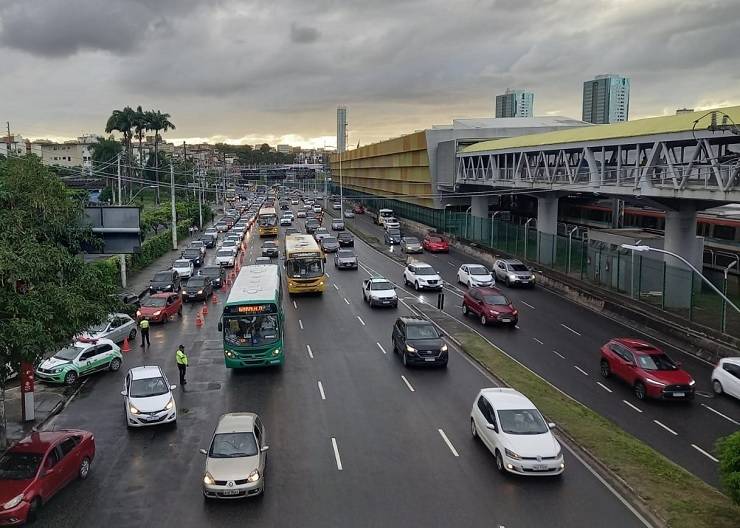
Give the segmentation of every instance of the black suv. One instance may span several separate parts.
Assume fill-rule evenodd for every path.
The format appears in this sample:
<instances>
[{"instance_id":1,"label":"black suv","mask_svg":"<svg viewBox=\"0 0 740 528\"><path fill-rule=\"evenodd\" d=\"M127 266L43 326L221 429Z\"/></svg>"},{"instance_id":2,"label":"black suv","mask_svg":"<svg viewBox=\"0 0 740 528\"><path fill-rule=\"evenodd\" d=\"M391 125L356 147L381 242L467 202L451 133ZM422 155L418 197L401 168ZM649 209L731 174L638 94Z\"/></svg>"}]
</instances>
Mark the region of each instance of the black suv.
<instances>
[{"instance_id":1,"label":"black suv","mask_svg":"<svg viewBox=\"0 0 740 528\"><path fill-rule=\"evenodd\" d=\"M401 240L401 234L399 229L395 228L389 228L385 233L385 243L388 245L393 245L400 244Z\"/></svg>"},{"instance_id":2,"label":"black suv","mask_svg":"<svg viewBox=\"0 0 740 528\"><path fill-rule=\"evenodd\" d=\"M204 244L207 248L211 248L215 247L218 238L216 234L209 234L211 233L202 235L200 239L204 242Z\"/></svg>"},{"instance_id":3,"label":"black suv","mask_svg":"<svg viewBox=\"0 0 740 528\"><path fill-rule=\"evenodd\" d=\"M182 252L181 257L184 259L192 260L194 267L200 267L203 263L203 257L201 251L197 248L187 248Z\"/></svg>"},{"instance_id":4,"label":"black suv","mask_svg":"<svg viewBox=\"0 0 740 528\"><path fill-rule=\"evenodd\" d=\"M433 324L426 320L412 317L401 317L396 320L393 328L392 339L393 348L395 353L401 354L403 364L407 367L411 365L425 365L446 367L448 362L448 348L442 339L443 335Z\"/></svg>"},{"instance_id":5,"label":"black suv","mask_svg":"<svg viewBox=\"0 0 740 528\"><path fill-rule=\"evenodd\" d=\"M172 269L157 272L150 281L149 289L150 293L167 292L178 292L180 288L180 281L179 274Z\"/></svg>"},{"instance_id":6,"label":"black suv","mask_svg":"<svg viewBox=\"0 0 740 528\"><path fill-rule=\"evenodd\" d=\"M183 302L187 302L189 300L198 300L207 301L213 292L213 287L209 278L201 275L197 275L188 279L187 283L183 288L183 293L182 298Z\"/></svg>"},{"instance_id":7,"label":"black suv","mask_svg":"<svg viewBox=\"0 0 740 528\"><path fill-rule=\"evenodd\" d=\"M338 241L340 246L345 247L354 247L354 238L352 234L348 232L339 232L336 237Z\"/></svg>"},{"instance_id":8,"label":"black suv","mask_svg":"<svg viewBox=\"0 0 740 528\"><path fill-rule=\"evenodd\" d=\"M225 279L226 272L222 266L213 265L215 266L205 266L201 268L198 272L198 276L203 276L209 279L214 289L221 288Z\"/></svg>"}]
</instances>

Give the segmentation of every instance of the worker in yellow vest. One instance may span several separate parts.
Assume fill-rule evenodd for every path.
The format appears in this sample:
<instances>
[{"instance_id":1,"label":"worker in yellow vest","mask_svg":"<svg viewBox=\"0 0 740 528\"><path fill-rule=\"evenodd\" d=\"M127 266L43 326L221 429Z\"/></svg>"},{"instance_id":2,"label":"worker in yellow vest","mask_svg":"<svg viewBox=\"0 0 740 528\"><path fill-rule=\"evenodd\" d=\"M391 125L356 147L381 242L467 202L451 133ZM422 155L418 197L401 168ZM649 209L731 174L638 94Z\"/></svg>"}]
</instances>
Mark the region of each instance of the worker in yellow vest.
<instances>
[{"instance_id":1,"label":"worker in yellow vest","mask_svg":"<svg viewBox=\"0 0 740 528\"><path fill-rule=\"evenodd\" d=\"M185 353L184 346L180 345L176 352L176 361L179 372L180 379L180 383L183 387L187 382L185 378L188 363L188 358Z\"/></svg>"},{"instance_id":2,"label":"worker in yellow vest","mask_svg":"<svg viewBox=\"0 0 740 528\"><path fill-rule=\"evenodd\" d=\"M146 345L150 346L149 330L150 322L144 318L140 321L139 325L141 333L141 347L144 348L146 341Z\"/></svg>"}]
</instances>

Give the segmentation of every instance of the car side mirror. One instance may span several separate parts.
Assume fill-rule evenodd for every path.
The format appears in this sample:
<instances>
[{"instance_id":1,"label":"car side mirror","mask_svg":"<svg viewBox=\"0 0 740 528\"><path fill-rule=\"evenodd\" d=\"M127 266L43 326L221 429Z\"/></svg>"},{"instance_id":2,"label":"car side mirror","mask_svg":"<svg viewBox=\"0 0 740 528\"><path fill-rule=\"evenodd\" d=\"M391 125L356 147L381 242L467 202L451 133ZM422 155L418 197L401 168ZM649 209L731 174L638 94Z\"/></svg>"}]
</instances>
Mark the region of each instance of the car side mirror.
<instances>
[{"instance_id":1,"label":"car side mirror","mask_svg":"<svg viewBox=\"0 0 740 528\"><path fill-rule=\"evenodd\" d=\"M497 429L495 425L490 423L487 423L486 426L486 428L490 430L497 431Z\"/></svg>"},{"instance_id":2,"label":"car side mirror","mask_svg":"<svg viewBox=\"0 0 740 528\"><path fill-rule=\"evenodd\" d=\"M222 331L223 327L222 328L222 324L220 321L218 324L218 331Z\"/></svg>"},{"instance_id":3,"label":"car side mirror","mask_svg":"<svg viewBox=\"0 0 740 528\"><path fill-rule=\"evenodd\" d=\"M53 475L54 471L54 468L45 468L43 472L43 476L45 477L48 476Z\"/></svg>"},{"instance_id":4,"label":"car side mirror","mask_svg":"<svg viewBox=\"0 0 740 528\"><path fill-rule=\"evenodd\" d=\"M172 384L174 385L170 385L170 390L173 390L177 388L177 385Z\"/></svg>"},{"instance_id":5,"label":"car side mirror","mask_svg":"<svg viewBox=\"0 0 740 528\"><path fill-rule=\"evenodd\" d=\"M119 393L123 396L126 396L127 394L126 390L123 390Z\"/></svg>"},{"instance_id":6,"label":"car side mirror","mask_svg":"<svg viewBox=\"0 0 740 528\"><path fill-rule=\"evenodd\" d=\"M199 448L199 453L204 454L202 455L207 455L207 451L205 449L201 448L200 450Z\"/></svg>"},{"instance_id":7,"label":"car side mirror","mask_svg":"<svg viewBox=\"0 0 740 528\"><path fill-rule=\"evenodd\" d=\"M550 429L554 429L556 428L556 424L553 422L549 422L548 424L548 428Z\"/></svg>"},{"instance_id":8,"label":"car side mirror","mask_svg":"<svg viewBox=\"0 0 740 528\"><path fill-rule=\"evenodd\" d=\"M446 337L446 334L443 332L439 332L439 337L441 338Z\"/></svg>"},{"instance_id":9,"label":"car side mirror","mask_svg":"<svg viewBox=\"0 0 740 528\"><path fill-rule=\"evenodd\" d=\"M269 445L264 445L266 446L262 446L261 451L264 452L268 450L269 450Z\"/></svg>"}]
</instances>

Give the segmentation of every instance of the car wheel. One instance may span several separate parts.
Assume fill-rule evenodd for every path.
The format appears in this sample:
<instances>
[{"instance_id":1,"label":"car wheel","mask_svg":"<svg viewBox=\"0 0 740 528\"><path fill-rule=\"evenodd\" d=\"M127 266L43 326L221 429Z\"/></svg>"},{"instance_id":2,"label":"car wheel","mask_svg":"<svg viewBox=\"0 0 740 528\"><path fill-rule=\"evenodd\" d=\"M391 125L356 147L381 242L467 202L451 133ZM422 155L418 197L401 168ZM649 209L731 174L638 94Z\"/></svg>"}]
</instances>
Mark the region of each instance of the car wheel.
<instances>
[{"instance_id":1,"label":"car wheel","mask_svg":"<svg viewBox=\"0 0 740 528\"><path fill-rule=\"evenodd\" d=\"M463 304L462 307L462 312L464 316L467 316L469 314L469 310L467 306L468 305Z\"/></svg>"},{"instance_id":2,"label":"car wheel","mask_svg":"<svg viewBox=\"0 0 740 528\"><path fill-rule=\"evenodd\" d=\"M408 368L408 366L409 366L406 352L403 352L402 355L402 363L404 367Z\"/></svg>"},{"instance_id":3,"label":"car wheel","mask_svg":"<svg viewBox=\"0 0 740 528\"><path fill-rule=\"evenodd\" d=\"M602 377L607 378L611 375L611 372L609 364L607 360L602 359L600 363L600 373Z\"/></svg>"},{"instance_id":4,"label":"car wheel","mask_svg":"<svg viewBox=\"0 0 740 528\"><path fill-rule=\"evenodd\" d=\"M78 378L78 374L74 371L69 371L66 375L64 381L66 385L74 385L76 382Z\"/></svg>"},{"instance_id":5,"label":"car wheel","mask_svg":"<svg viewBox=\"0 0 740 528\"><path fill-rule=\"evenodd\" d=\"M29 509L27 515L27 520L30 522L34 522L38 517L42 504L41 500L38 496L31 501Z\"/></svg>"},{"instance_id":6,"label":"car wheel","mask_svg":"<svg viewBox=\"0 0 740 528\"><path fill-rule=\"evenodd\" d=\"M468 281L467 283L467 287L470 288L472 288L471 281Z\"/></svg>"},{"instance_id":7,"label":"car wheel","mask_svg":"<svg viewBox=\"0 0 740 528\"><path fill-rule=\"evenodd\" d=\"M109 365L109 369L114 372L119 370L121 365L121 361L119 358L115 358L113 359L112 359Z\"/></svg>"},{"instance_id":8,"label":"car wheel","mask_svg":"<svg viewBox=\"0 0 740 528\"><path fill-rule=\"evenodd\" d=\"M637 399L643 401L646 397L646 390L645 385L641 382L639 381L635 383L634 388L634 392Z\"/></svg>"},{"instance_id":9,"label":"car wheel","mask_svg":"<svg viewBox=\"0 0 740 528\"><path fill-rule=\"evenodd\" d=\"M486 326L488 321L485 315L481 315L480 321L482 326Z\"/></svg>"},{"instance_id":10,"label":"car wheel","mask_svg":"<svg viewBox=\"0 0 740 528\"><path fill-rule=\"evenodd\" d=\"M414 285L415 290L418 291L420 290L419 284L417 280Z\"/></svg>"},{"instance_id":11,"label":"car wheel","mask_svg":"<svg viewBox=\"0 0 740 528\"><path fill-rule=\"evenodd\" d=\"M503 474L507 473L506 472L504 465L503 459L501 454L497 449L495 453L496 465L497 469Z\"/></svg>"},{"instance_id":12,"label":"car wheel","mask_svg":"<svg viewBox=\"0 0 740 528\"><path fill-rule=\"evenodd\" d=\"M404 276L404 284L405 286L409 286L410 283L409 282L405 275Z\"/></svg>"},{"instance_id":13,"label":"car wheel","mask_svg":"<svg viewBox=\"0 0 740 528\"><path fill-rule=\"evenodd\" d=\"M91 461L90 461L89 457L84 457L80 464L78 475L81 480L85 480L88 477L91 465Z\"/></svg>"},{"instance_id":14,"label":"car wheel","mask_svg":"<svg viewBox=\"0 0 740 528\"><path fill-rule=\"evenodd\" d=\"M471 418L470 423L471 421L471 434L474 439L478 437L478 435L474 419Z\"/></svg>"},{"instance_id":15,"label":"car wheel","mask_svg":"<svg viewBox=\"0 0 740 528\"><path fill-rule=\"evenodd\" d=\"M723 393L723 388L720 381L716 379L712 381L712 385L714 393L718 395L724 394Z\"/></svg>"},{"instance_id":16,"label":"car wheel","mask_svg":"<svg viewBox=\"0 0 740 528\"><path fill-rule=\"evenodd\" d=\"M506 286L509 287L511 287L511 283L508 277L509 276L506 276L504 281Z\"/></svg>"},{"instance_id":17,"label":"car wheel","mask_svg":"<svg viewBox=\"0 0 740 528\"><path fill-rule=\"evenodd\" d=\"M137 333L137 331L134 327L130 332L128 338L130 340L135 340Z\"/></svg>"}]
</instances>

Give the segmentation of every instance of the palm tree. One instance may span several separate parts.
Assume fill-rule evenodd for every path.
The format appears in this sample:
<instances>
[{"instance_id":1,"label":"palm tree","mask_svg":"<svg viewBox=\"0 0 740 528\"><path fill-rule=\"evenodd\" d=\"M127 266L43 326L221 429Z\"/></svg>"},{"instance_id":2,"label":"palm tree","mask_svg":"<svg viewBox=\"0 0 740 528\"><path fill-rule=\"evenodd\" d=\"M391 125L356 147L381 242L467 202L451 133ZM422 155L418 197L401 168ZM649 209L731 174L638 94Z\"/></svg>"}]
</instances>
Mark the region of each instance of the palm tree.
<instances>
[{"instance_id":1,"label":"palm tree","mask_svg":"<svg viewBox=\"0 0 740 528\"><path fill-rule=\"evenodd\" d=\"M148 124L147 113L143 111L141 106L139 105L135 111L133 123L135 132L138 139L139 147L140 180L142 181L142 186L144 185L143 181L144 177L143 170L143 159L142 144L143 136L148 129Z\"/></svg>"},{"instance_id":2,"label":"palm tree","mask_svg":"<svg viewBox=\"0 0 740 528\"><path fill-rule=\"evenodd\" d=\"M134 118L135 114L134 110L127 106L122 110L114 110L107 121L105 131L109 133L117 131L123 134L123 142L126 153L126 168L127 178L130 182L131 178L130 169L128 162L131 157L131 147L132 129L134 126Z\"/></svg>"},{"instance_id":3,"label":"palm tree","mask_svg":"<svg viewBox=\"0 0 740 528\"><path fill-rule=\"evenodd\" d=\"M156 203L160 204L159 177L158 146L160 138L159 133L160 131L164 132L176 129L175 125L170 121L170 114L152 110L146 112L147 126L148 129L154 131L155 161L156 189Z\"/></svg>"}]
</instances>

